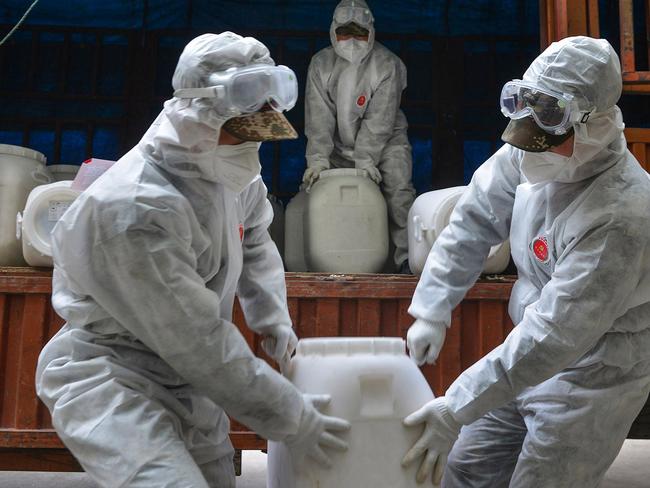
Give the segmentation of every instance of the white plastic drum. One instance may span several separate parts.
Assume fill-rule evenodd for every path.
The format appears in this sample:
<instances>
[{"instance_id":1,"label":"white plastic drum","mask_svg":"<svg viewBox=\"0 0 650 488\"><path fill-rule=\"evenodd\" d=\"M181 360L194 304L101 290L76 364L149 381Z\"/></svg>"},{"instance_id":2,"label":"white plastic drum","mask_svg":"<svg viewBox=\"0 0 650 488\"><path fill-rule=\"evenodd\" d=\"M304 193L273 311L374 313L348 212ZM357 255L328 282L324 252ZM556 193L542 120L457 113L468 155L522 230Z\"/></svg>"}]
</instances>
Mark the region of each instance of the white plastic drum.
<instances>
[{"instance_id":1,"label":"white plastic drum","mask_svg":"<svg viewBox=\"0 0 650 488\"><path fill-rule=\"evenodd\" d=\"M457 186L425 193L418 197L409 211L408 221L409 265L412 272L417 275L422 273L429 252L435 241L442 231L448 224L455 205L466 190L467 186ZM491 248L483 272L488 273L502 273L506 268L510 259L510 251L509 240Z\"/></svg>"},{"instance_id":2,"label":"white plastic drum","mask_svg":"<svg viewBox=\"0 0 650 488\"><path fill-rule=\"evenodd\" d=\"M287 270L293 272L307 272L308 268L305 257L303 219L306 209L308 194L306 193L303 185L301 185L300 190L288 203L285 212L284 262Z\"/></svg>"},{"instance_id":3,"label":"white plastic drum","mask_svg":"<svg viewBox=\"0 0 650 488\"><path fill-rule=\"evenodd\" d=\"M418 488L415 478L418 465L405 469L401 467L401 460L423 431L421 426L406 428L402 422L405 417L435 397L418 367L406 356L404 340L398 338L325 338L301 340L287 372L288 379L304 393L332 395L330 404L321 411L326 414L343 418L351 423L351 430L344 436L350 447L346 452L328 450L334 465L330 469L322 469L308 458L298 464L283 443L269 441L268 454L267 488L340 488L373 487Z\"/></svg>"},{"instance_id":4,"label":"white plastic drum","mask_svg":"<svg viewBox=\"0 0 650 488\"><path fill-rule=\"evenodd\" d=\"M29 194L34 187L41 184L49 183L50 178L45 169L46 157L41 153L24 147L0 144L0 266L25 266L20 242L15 239L16 214L24 208Z\"/></svg>"},{"instance_id":5,"label":"white plastic drum","mask_svg":"<svg viewBox=\"0 0 650 488\"><path fill-rule=\"evenodd\" d=\"M304 218L306 261L310 271L337 273L375 273L381 271L388 256L389 244L388 224L386 203L378 186L369 178L364 170L350 169L334 169L321 172L318 180L311 189Z\"/></svg>"},{"instance_id":6,"label":"white plastic drum","mask_svg":"<svg viewBox=\"0 0 650 488\"><path fill-rule=\"evenodd\" d=\"M57 165L50 165L46 167L52 178L53 183L54 182L72 180L73 181L80 167L80 165L55 164Z\"/></svg>"},{"instance_id":7,"label":"white plastic drum","mask_svg":"<svg viewBox=\"0 0 650 488\"><path fill-rule=\"evenodd\" d=\"M46 185L38 186L29 195L24 212L18 214L16 222L16 237L22 240L22 251L26 262L31 266L52 267L52 250L50 233L58 221L80 193L70 188L72 181L66 180Z\"/></svg>"},{"instance_id":8,"label":"white plastic drum","mask_svg":"<svg viewBox=\"0 0 650 488\"><path fill-rule=\"evenodd\" d=\"M281 257L284 253L285 223L285 211L281 201L276 197L274 195L268 194L268 198L272 206L274 214L273 219L268 229L272 239L276 245Z\"/></svg>"}]
</instances>

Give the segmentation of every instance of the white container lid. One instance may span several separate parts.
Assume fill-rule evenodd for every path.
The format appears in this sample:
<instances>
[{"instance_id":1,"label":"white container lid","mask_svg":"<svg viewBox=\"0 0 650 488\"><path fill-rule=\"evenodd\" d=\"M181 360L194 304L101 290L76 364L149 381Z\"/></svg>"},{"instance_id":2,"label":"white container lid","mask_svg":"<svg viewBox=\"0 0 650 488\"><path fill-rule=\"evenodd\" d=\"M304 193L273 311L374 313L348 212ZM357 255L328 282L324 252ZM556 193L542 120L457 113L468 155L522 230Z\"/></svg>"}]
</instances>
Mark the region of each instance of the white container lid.
<instances>
[{"instance_id":1,"label":"white container lid","mask_svg":"<svg viewBox=\"0 0 650 488\"><path fill-rule=\"evenodd\" d=\"M319 178L324 178L338 176L358 176L367 177L367 173L364 169L348 168L337 168L333 169L325 170L320 173Z\"/></svg>"},{"instance_id":2,"label":"white container lid","mask_svg":"<svg viewBox=\"0 0 650 488\"><path fill-rule=\"evenodd\" d=\"M40 152L24 147L5 144L0 144L0 155L5 154L33 159L45 164L46 160L46 156Z\"/></svg>"},{"instance_id":3,"label":"white container lid","mask_svg":"<svg viewBox=\"0 0 650 488\"><path fill-rule=\"evenodd\" d=\"M324 356L335 355L373 355L380 354L401 355L405 354L405 342L402 338L396 337L333 337L331 338L315 338L301 339L298 343L296 351L297 355L305 356L310 355Z\"/></svg>"},{"instance_id":4,"label":"white container lid","mask_svg":"<svg viewBox=\"0 0 650 488\"><path fill-rule=\"evenodd\" d=\"M60 217L59 213L65 212L69 206L81 192L70 188L72 181L66 180L50 184L38 186L30 194L23 216L22 227L23 239L27 239L36 250L43 255L52 256L50 228ZM48 209L49 204L53 202L59 204L60 208ZM51 217L48 212L54 212Z\"/></svg>"}]
</instances>

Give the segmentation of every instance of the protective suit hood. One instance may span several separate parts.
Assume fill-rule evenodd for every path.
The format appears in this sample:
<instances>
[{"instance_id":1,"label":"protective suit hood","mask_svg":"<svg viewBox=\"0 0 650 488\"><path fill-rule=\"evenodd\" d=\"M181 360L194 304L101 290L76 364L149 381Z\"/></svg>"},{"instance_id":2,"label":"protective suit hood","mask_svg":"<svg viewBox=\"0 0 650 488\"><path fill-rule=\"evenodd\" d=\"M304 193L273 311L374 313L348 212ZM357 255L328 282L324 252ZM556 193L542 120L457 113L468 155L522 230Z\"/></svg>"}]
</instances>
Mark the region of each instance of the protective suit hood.
<instances>
[{"instance_id":1,"label":"protective suit hood","mask_svg":"<svg viewBox=\"0 0 650 488\"><path fill-rule=\"evenodd\" d=\"M524 152L521 169L528 180L533 183L544 181L573 182L582 180L600 173L615 163L624 154L626 146L623 134L624 124L620 110L616 105L622 91L622 82L619 58L607 40L578 36L566 38L552 44L535 59L523 76L523 80L547 89L572 95L581 111L585 112L584 122L574 124L575 137L573 154L569 158L548 152L538 153Z\"/></svg>"},{"instance_id":2,"label":"protective suit hood","mask_svg":"<svg viewBox=\"0 0 650 488\"><path fill-rule=\"evenodd\" d=\"M331 43L337 55L349 61L354 64L358 64L365 59L372 49L374 45L375 35L374 22L374 18L367 4L364 0L342 0L337 6L334 12L333 19L330 28L330 37ZM353 21L369 31L368 42L354 40L346 41L337 41L336 34L336 29L350 22L337 22L337 13L351 8L359 8L367 11L368 15L367 21L363 21L356 19ZM353 53L345 48L345 43L351 43L355 45L356 52Z\"/></svg>"},{"instance_id":3,"label":"protective suit hood","mask_svg":"<svg viewBox=\"0 0 650 488\"><path fill-rule=\"evenodd\" d=\"M139 143L139 148L150 161L164 168L171 173L186 177L200 178L225 184L220 165L220 149L227 146L219 146L218 141L221 127L230 116L219 105L218 99L185 99L173 98L165 102L163 110ZM179 59L172 81L173 89L206 87L210 73L253 64L275 64L266 46L253 38L240 36L231 32L225 32L220 34L205 34L194 39L185 48Z\"/></svg>"}]
</instances>

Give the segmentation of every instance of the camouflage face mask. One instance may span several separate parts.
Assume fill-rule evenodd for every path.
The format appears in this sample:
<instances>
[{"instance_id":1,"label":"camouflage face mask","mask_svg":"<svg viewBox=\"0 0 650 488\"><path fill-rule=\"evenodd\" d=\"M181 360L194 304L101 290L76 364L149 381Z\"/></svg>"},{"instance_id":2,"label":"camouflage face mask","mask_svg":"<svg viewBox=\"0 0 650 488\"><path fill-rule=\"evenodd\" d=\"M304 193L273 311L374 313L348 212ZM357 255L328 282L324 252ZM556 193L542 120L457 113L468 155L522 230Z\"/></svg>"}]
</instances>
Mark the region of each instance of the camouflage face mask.
<instances>
[{"instance_id":1,"label":"camouflage face mask","mask_svg":"<svg viewBox=\"0 0 650 488\"><path fill-rule=\"evenodd\" d=\"M232 118L227 121L222 127L227 133L241 140L261 142L266 141L274 141L299 138L297 132L282 113L271 110L267 110Z\"/></svg>"}]
</instances>

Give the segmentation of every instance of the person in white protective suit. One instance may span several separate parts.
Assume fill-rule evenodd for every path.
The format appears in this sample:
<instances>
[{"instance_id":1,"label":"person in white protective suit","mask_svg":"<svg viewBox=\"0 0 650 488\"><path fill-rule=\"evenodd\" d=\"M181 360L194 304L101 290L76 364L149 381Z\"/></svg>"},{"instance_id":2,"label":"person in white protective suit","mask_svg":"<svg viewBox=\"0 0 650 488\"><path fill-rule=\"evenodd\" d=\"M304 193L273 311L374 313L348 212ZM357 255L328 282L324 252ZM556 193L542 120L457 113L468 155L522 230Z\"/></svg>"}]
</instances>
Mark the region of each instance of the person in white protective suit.
<instances>
[{"instance_id":1,"label":"person in white protective suit","mask_svg":"<svg viewBox=\"0 0 650 488\"><path fill-rule=\"evenodd\" d=\"M420 364L434 362L443 343L451 312L478 277L490 247L509 237L519 276L510 296L509 314L516 327L499 346L460 375L444 394L404 420L407 425L425 424L424 433L402 461L406 464L421 462L418 476L422 481L431 475L445 487L596 488L620 449L632 423L646 401L650 387L650 181L647 174L627 149L621 110L616 106L622 87L619 59L608 41L573 36L550 45L529 67L522 79L505 83L501 97L502 113L512 118L502 137L506 143L476 171L466 194L459 200L449 225L434 243L408 312L416 319L406 337L412 357Z\"/></svg>"},{"instance_id":2,"label":"person in white protective suit","mask_svg":"<svg viewBox=\"0 0 650 488\"><path fill-rule=\"evenodd\" d=\"M233 450L226 413L267 439L284 440L297 454L310 456L327 467L329 460L324 447L346 448L338 433L350 426L343 420L325 416L316 409L327 402L327 397L302 395L292 384L254 355L231 319L235 294L239 299L250 328L264 336L263 348L277 361L287 360L296 342L287 308L282 261L266 230L273 216L259 172L258 141L292 138L297 135L281 112L294 106L297 96L297 82L291 69L274 65L267 48L257 40L228 33L203 35L190 42L182 53L172 81L175 92L141 141L76 200L53 231L54 257L53 306L67 322L41 352L37 373L37 393L52 412L53 425L60 437L91 477L103 487L234 487Z\"/></svg>"},{"instance_id":3,"label":"person in white protective suit","mask_svg":"<svg viewBox=\"0 0 650 488\"><path fill-rule=\"evenodd\" d=\"M408 251L407 222L408 212L414 200L415 192L412 182L412 156L407 134L407 121L400 107L401 95L407 84L406 68L399 58L375 40L374 18L364 0L343 0L336 7L330 29L331 46L320 51L312 59L309 67L305 96L305 132L308 139L306 153L307 167L302 180L310 187L322 171L331 168L356 168L366 170L370 178L380 186L387 203L391 238L395 248L394 259L397 270L408 273Z\"/></svg>"}]
</instances>

